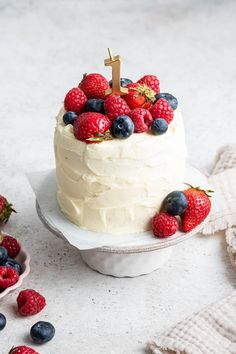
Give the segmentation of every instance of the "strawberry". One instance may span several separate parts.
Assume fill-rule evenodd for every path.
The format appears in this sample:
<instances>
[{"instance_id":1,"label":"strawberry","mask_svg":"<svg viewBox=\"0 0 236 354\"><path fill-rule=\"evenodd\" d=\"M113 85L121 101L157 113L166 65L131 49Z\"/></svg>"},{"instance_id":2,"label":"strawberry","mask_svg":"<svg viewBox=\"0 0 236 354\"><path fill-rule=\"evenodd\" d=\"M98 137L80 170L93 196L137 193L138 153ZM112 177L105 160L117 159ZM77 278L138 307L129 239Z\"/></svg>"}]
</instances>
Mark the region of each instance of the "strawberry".
<instances>
[{"instance_id":1,"label":"strawberry","mask_svg":"<svg viewBox=\"0 0 236 354\"><path fill-rule=\"evenodd\" d=\"M135 133L139 133L146 132L148 129L153 119L149 111L143 108L137 108L132 111L131 111L129 115L132 120L134 124L134 131Z\"/></svg>"},{"instance_id":2,"label":"strawberry","mask_svg":"<svg viewBox=\"0 0 236 354\"><path fill-rule=\"evenodd\" d=\"M13 285L17 282L19 278L19 274L18 273L14 268L5 266L0 266L0 290L4 290Z\"/></svg>"},{"instance_id":3,"label":"strawberry","mask_svg":"<svg viewBox=\"0 0 236 354\"><path fill-rule=\"evenodd\" d=\"M157 94L160 92L160 83L158 78L154 75L146 75L137 81L137 82L141 84L145 84L149 87Z\"/></svg>"},{"instance_id":4,"label":"strawberry","mask_svg":"<svg viewBox=\"0 0 236 354\"><path fill-rule=\"evenodd\" d=\"M146 108L146 109L150 108L153 103L155 99L155 92L145 84L133 83L132 83L128 85L127 84L128 92L124 97L128 105L131 109L140 108Z\"/></svg>"},{"instance_id":5,"label":"strawberry","mask_svg":"<svg viewBox=\"0 0 236 354\"><path fill-rule=\"evenodd\" d=\"M150 112L152 115L153 119L162 118L166 120L168 124L173 120L174 116L174 111L171 107L167 100L161 98L150 108Z\"/></svg>"},{"instance_id":6,"label":"strawberry","mask_svg":"<svg viewBox=\"0 0 236 354\"><path fill-rule=\"evenodd\" d=\"M9 235L3 235L0 231L0 246L6 248L8 252L9 257L11 258L15 258L18 254L21 248L20 245L17 240L13 237Z\"/></svg>"},{"instance_id":7,"label":"strawberry","mask_svg":"<svg viewBox=\"0 0 236 354\"><path fill-rule=\"evenodd\" d=\"M33 349L27 346L17 346L19 347L14 347L10 350L9 354L40 354L37 352Z\"/></svg>"},{"instance_id":8,"label":"strawberry","mask_svg":"<svg viewBox=\"0 0 236 354\"><path fill-rule=\"evenodd\" d=\"M189 189L183 191L187 199L187 207L185 211L181 216L182 224L182 232L189 232L203 221L208 215L211 209L211 201L208 194L214 192L210 190L205 191L197 187L192 187L191 185Z\"/></svg>"},{"instance_id":9,"label":"strawberry","mask_svg":"<svg viewBox=\"0 0 236 354\"><path fill-rule=\"evenodd\" d=\"M12 212L17 212L12 208L12 204L8 202L6 198L4 196L0 195L0 223L6 223L8 220Z\"/></svg>"},{"instance_id":10,"label":"strawberry","mask_svg":"<svg viewBox=\"0 0 236 354\"><path fill-rule=\"evenodd\" d=\"M72 88L66 95L64 101L64 107L66 111L71 111L77 113L75 114L79 114L82 111L87 100L87 98L83 91L80 88L76 87L74 88Z\"/></svg>"},{"instance_id":11,"label":"strawberry","mask_svg":"<svg viewBox=\"0 0 236 354\"><path fill-rule=\"evenodd\" d=\"M17 298L18 312L23 316L29 316L34 315L40 312L46 305L46 301L44 297L33 289L27 289L20 292Z\"/></svg>"},{"instance_id":12,"label":"strawberry","mask_svg":"<svg viewBox=\"0 0 236 354\"><path fill-rule=\"evenodd\" d=\"M82 80L79 85L79 86L84 92L88 99L94 98L99 99L104 99L105 97L105 91L110 88L109 84L105 77L100 74L96 73L92 73L90 74L85 74Z\"/></svg>"},{"instance_id":13,"label":"strawberry","mask_svg":"<svg viewBox=\"0 0 236 354\"><path fill-rule=\"evenodd\" d=\"M130 113L130 109L125 100L119 96L115 95L110 95L105 101L104 106L107 117L113 120L119 116L124 115L126 115Z\"/></svg>"},{"instance_id":14,"label":"strawberry","mask_svg":"<svg viewBox=\"0 0 236 354\"><path fill-rule=\"evenodd\" d=\"M178 229L178 224L177 219L173 216L165 212L160 212L155 215L152 221L152 227L154 236L162 238L168 237L176 233Z\"/></svg>"},{"instance_id":15,"label":"strawberry","mask_svg":"<svg viewBox=\"0 0 236 354\"><path fill-rule=\"evenodd\" d=\"M76 139L86 142L88 144L101 142L105 140L111 140L112 138L110 132L111 122L109 118L104 115L100 113L94 112L85 112L77 117L74 123L74 135Z\"/></svg>"}]
</instances>

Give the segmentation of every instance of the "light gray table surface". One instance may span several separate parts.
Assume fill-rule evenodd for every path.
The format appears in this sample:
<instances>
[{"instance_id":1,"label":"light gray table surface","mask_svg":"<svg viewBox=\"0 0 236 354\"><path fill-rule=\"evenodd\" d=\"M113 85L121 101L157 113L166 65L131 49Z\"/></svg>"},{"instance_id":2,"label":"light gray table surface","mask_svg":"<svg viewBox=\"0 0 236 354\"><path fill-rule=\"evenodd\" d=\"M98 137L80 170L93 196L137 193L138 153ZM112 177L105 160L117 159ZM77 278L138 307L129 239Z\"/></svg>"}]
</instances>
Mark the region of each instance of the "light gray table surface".
<instances>
[{"instance_id":1,"label":"light gray table surface","mask_svg":"<svg viewBox=\"0 0 236 354\"><path fill-rule=\"evenodd\" d=\"M236 125L235 120L236 85L235 1L92 1L60 0L26 1L0 0L0 144L0 193L6 195L13 201L18 214L13 216L6 230L17 236L28 249L32 257L30 274L23 287L31 287L43 293L47 299L47 306L43 312L35 317L20 318L15 311L15 300L18 290L0 301L0 311L7 315L8 325L0 335L0 354L7 354L12 345L31 344L28 335L31 325L39 320L49 320L56 326L56 338L43 347L35 347L41 354L70 353L74 354L143 353L146 341L153 339L156 334L203 307L229 294L235 286L236 276L229 261L223 235L219 234L209 237L195 237L176 247L171 260L163 269L148 275L132 279L119 279L98 274L84 265L77 250L52 235L40 222L35 211L35 198L24 174L28 172L50 169L54 166L53 143L54 118L62 103L65 93L79 82L84 72L100 72L109 77L111 69L103 67L103 60L107 55L106 48L110 46L114 53L122 56L122 74L135 80L147 72L160 76L162 90L176 94L184 114L189 162L204 171L210 171L216 151L223 145L235 142Z\"/></svg>"}]
</instances>

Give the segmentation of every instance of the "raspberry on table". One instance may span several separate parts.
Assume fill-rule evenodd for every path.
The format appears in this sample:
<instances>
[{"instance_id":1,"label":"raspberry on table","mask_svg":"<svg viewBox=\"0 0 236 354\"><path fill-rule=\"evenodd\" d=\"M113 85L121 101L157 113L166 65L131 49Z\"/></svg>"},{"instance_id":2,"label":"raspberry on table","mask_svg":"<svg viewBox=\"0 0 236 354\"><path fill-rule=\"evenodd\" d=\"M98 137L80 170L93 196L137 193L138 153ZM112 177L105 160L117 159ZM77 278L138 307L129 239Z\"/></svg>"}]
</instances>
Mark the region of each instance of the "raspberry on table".
<instances>
[{"instance_id":1,"label":"raspberry on table","mask_svg":"<svg viewBox=\"0 0 236 354\"><path fill-rule=\"evenodd\" d=\"M34 290L32 289L27 289L20 292L17 298L18 312L23 316L29 316L34 315L40 312L46 305L46 299L40 294Z\"/></svg>"}]
</instances>

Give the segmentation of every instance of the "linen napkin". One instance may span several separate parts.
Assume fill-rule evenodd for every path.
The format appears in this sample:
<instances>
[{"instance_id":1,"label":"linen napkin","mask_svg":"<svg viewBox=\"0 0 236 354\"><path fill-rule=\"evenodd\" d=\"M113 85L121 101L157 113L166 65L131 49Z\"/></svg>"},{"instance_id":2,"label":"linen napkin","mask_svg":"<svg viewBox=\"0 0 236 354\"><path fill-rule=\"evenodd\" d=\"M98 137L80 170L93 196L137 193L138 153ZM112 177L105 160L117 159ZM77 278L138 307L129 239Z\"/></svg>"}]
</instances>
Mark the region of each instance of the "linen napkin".
<instances>
[{"instance_id":1,"label":"linen napkin","mask_svg":"<svg viewBox=\"0 0 236 354\"><path fill-rule=\"evenodd\" d=\"M207 307L191 317L188 318L158 336L157 340L148 344L147 349L150 354L236 354L236 290L231 295L220 301ZM226 146L218 152L215 165L209 177L209 182L213 187L216 193L219 193L221 197L219 209L211 214L202 232L204 235L211 234L221 230L225 230L228 253L233 264L236 265L236 146Z\"/></svg>"}]
</instances>

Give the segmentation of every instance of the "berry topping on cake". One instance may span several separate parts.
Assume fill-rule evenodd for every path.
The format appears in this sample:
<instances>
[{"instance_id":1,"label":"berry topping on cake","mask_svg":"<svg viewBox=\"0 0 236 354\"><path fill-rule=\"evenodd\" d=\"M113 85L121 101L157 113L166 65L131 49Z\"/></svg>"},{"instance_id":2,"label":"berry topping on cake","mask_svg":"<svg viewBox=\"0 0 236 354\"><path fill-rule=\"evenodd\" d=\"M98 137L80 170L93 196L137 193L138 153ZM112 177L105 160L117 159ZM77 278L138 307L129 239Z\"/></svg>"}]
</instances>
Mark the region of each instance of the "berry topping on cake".
<instances>
[{"instance_id":1,"label":"berry topping on cake","mask_svg":"<svg viewBox=\"0 0 236 354\"><path fill-rule=\"evenodd\" d=\"M72 111L70 111L66 112L63 116L63 121L65 124L66 125L71 124L72 126L74 122L77 117L77 114Z\"/></svg>"},{"instance_id":2,"label":"berry topping on cake","mask_svg":"<svg viewBox=\"0 0 236 354\"><path fill-rule=\"evenodd\" d=\"M181 215L186 210L188 203L187 198L184 193L185 192L179 191L173 191L167 195L163 202L163 210L172 215Z\"/></svg>"},{"instance_id":3,"label":"berry topping on cake","mask_svg":"<svg viewBox=\"0 0 236 354\"><path fill-rule=\"evenodd\" d=\"M161 98L163 98L168 101L170 105L173 110L177 109L178 105L178 101L177 98L172 95L168 93L160 93L155 95L156 101L157 101Z\"/></svg>"},{"instance_id":4,"label":"berry topping on cake","mask_svg":"<svg viewBox=\"0 0 236 354\"><path fill-rule=\"evenodd\" d=\"M19 347L14 347L10 350L9 354L40 354L37 352L33 349L27 346L17 346Z\"/></svg>"},{"instance_id":5,"label":"berry topping on cake","mask_svg":"<svg viewBox=\"0 0 236 354\"><path fill-rule=\"evenodd\" d=\"M129 114L131 110L130 109L125 100L119 96L113 95L114 96L110 95L105 101L104 106L107 117L111 119L112 120L121 115L125 115Z\"/></svg>"},{"instance_id":6,"label":"berry topping on cake","mask_svg":"<svg viewBox=\"0 0 236 354\"><path fill-rule=\"evenodd\" d=\"M157 94L160 92L160 83L158 78L154 75L146 75L137 81L137 82L141 84L145 84L149 87Z\"/></svg>"},{"instance_id":7,"label":"berry topping on cake","mask_svg":"<svg viewBox=\"0 0 236 354\"><path fill-rule=\"evenodd\" d=\"M127 86L128 90L128 92L124 97L128 105L131 109L140 108L146 108L146 109L150 108L155 100L155 92L149 87L145 84L136 83L132 83Z\"/></svg>"},{"instance_id":8,"label":"berry topping on cake","mask_svg":"<svg viewBox=\"0 0 236 354\"><path fill-rule=\"evenodd\" d=\"M29 316L34 315L40 312L46 305L46 301L44 297L33 289L28 289L20 292L17 298L18 312L23 316Z\"/></svg>"},{"instance_id":9,"label":"berry topping on cake","mask_svg":"<svg viewBox=\"0 0 236 354\"><path fill-rule=\"evenodd\" d=\"M204 220L208 215L211 209L211 202L209 193L214 192L210 190L203 190L198 187L189 186L191 187L183 191L187 199L187 207L185 211L181 216L182 224L182 232L188 232L204 221Z\"/></svg>"},{"instance_id":10,"label":"berry topping on cake","mask_svg":"<svg viewBox=\"0 0 236 354\"><path fill-rule=\"evenodd\" d=\"M134 131L135 133L139 133L146 132L148 129L152 121L152 116L149 111L143 108L137 108L135 109L129 113L129 115L132 120L134 124Z\"/></svg>"},{"instance_id":11,"label":"berry topping on cake","mask_svg":"<svg viewBox=\"0 0 236 354\"><path fill-rule=\"evenodd\" d=\"M154 236L163 238L171 236L177 232L178 228L178 224L177 219L173 216L165 212L160 212L155 215L152 221L152 227Z\"/></svg>"},{"instance_id":12,"label":"berry topping on cake","mask_svg":"<svg viewBox=\"0 0 236 354\"><path fill-rule=\"evenodd\" d=\"M1 246L0 247L0 264L2 265L3 262L6 261L8 257L8 253L6 248Z\"/></svg>"},{"instance_id":13,"label":"berry topping on cake","mask_svg":"<svg viewBox=\"0 0 236 354\"><path fill-rule=\"evenodd\" d=\"M55 328L50 322L40 321L36 323L31 327L31 329L30 334L33 341L38 344L42 344L52 340L55 334Z\"/></svg>"},{"instance_id":14,"label":"berry topping on cake","mask_svg":"<svg viewBox=\"0 0 236 354\"><path fill-rule=\"evenodd\" d=\"M76 87L74 88L72 88L66 95L64 101L64 107L66 111L70 111L74 112L78 114L82 111L87 100L87 98L84 93L80 88Z\"/></svg>"},{"instance_id":15,"label":"berry topping on cake","mask_svg":"<svg viewBox=\"0 0 236 354\"><path fill-rule=\"evenodd\" d=\"M102 99L89 99L86 103L84 109L85 112L95 112L104 114L105 113L104 106L104 100Z\"/></svg>"},{"instance_id":16,"label":"berry topping on cake","mask_svg":"<svg viewBox=\"0 0 236 354\"><path fill-rule=\"evenodd\" d=\"M18 281L19 277L19 275L15 269L10 267L0 266L0 290L4 290L13 285Z\"/></svg>"},{"instance_id":17,"label":"berry topping on cake","mask_svg":"<svg viewBox=\"0 0 236 354\"><path fill-rule=\"evenodd\" d=\"M6 223L8 220L12 212L14 212L16 211L12 208L12 204L8 202L8 201L4 196L0 195L0 223Z\"/></svg>"},{"instance_id":18,"label":"berry topping on cake","mask_svg":"<svg viewBox=\"0 0 236 354\"><path fill-rule=\"evenodd\" d=\"M1 331L5 328L6 324L6 319L5 314L4 316L1 312L0 315L0 331Z\"/></svg>"},{"instance_id":19,"label":"berry topping on cake","mask_svg":"<svg viewBox=\"0 0 236 354\"><path fill-rule=\"evenodd\" d=\"M88 144L95 143L99 143L105 140L111 140L112 138L110 132L111 122L109 118L104 115L100 113L92 112L85 112L78 116L74 123L74 134L75 138L84 142Z\"/></svg>"},{"instance_id":20,"label":"berry topping on cake","mask_svg":"<svg viewBox=\"0 0 236 354\"><path fill-rule=\"evenodd\" d=\"M0 235L0 246L5 247L8 252L8 256L11 258L15 258L18 254L20 250L20 246L17 240L13 237L9 235L3 235L1 232Z\"/></svg>"},{"instance_id":21,"label":"berry topping on cake","mask_svg":"<svg viewBox=\"0 0 236 354\"><path fill-rule=\"evenodd\" d=\"M133 134L134 130L134 124L130 117L126 115L121 115L112 121L111 131L113 136L114 136L119 139L125 139L129 137Z\"/></svg>"},{"instance_id":22,"label":"berry topping on cake","mask_svg":"<svg viewBox=\"0 0 236 354\"><path fill-rule=\"evenodd\" d=\"M162 118L166 120L169 125L172 120L173 120L174 116L174 112L167 100L161 98L150 108L150 112L152 115L153 119L160 118Z\"/></svg>"},{"instance_id":23,"label":"berry topping on cake","mask_svg":"<svg viewBox=\"0 0 236 354\"><path fill-rule=\"evenodd\" d=\"M103 99L105 98L105 91L110 87L108 82L104 76L98 73L92 73L90 74L85 74L81 82L80 82L79 86L84 92L88 99L92 98Z\"/></svg>"},{"instance_id":24,"label":"berry topping on cake","mask_svg":"<svg viewBox=\"0 0 236 354\"><path fill-rule=\"evenodd\" d=\"M15 269L19 275L22 274L22 268L20 264L21 263L19 263L13 259L9 258L6 259L8 260L6 260L1 263L0 264L7 267L11 267Z\"/></svg>"},{"instance_id":25,"label":"berry topping on cake","mask_svg":"<svg viewBox=\"0 0 236 354\"><path fill-rule=\"evenodd\" d=\"M168 129L168 124L166 120L162 118L157 118L152 121L151 128L151 132L155 135L161 135L165 133Z\"/></svg>"},{"instance_id":26,"label":"berry topping on cake","mask_svg":"<svg viewBox=\"0 0 236 354\"><path fill-rule=\"evenodd\" d=\"M120 80L120 84L122 87L126 87L128 84L133 83L133 81L127 78L121 78ZM112 87L112 80L109 81L109 86Z\"/></svg>"}]
</instances>

